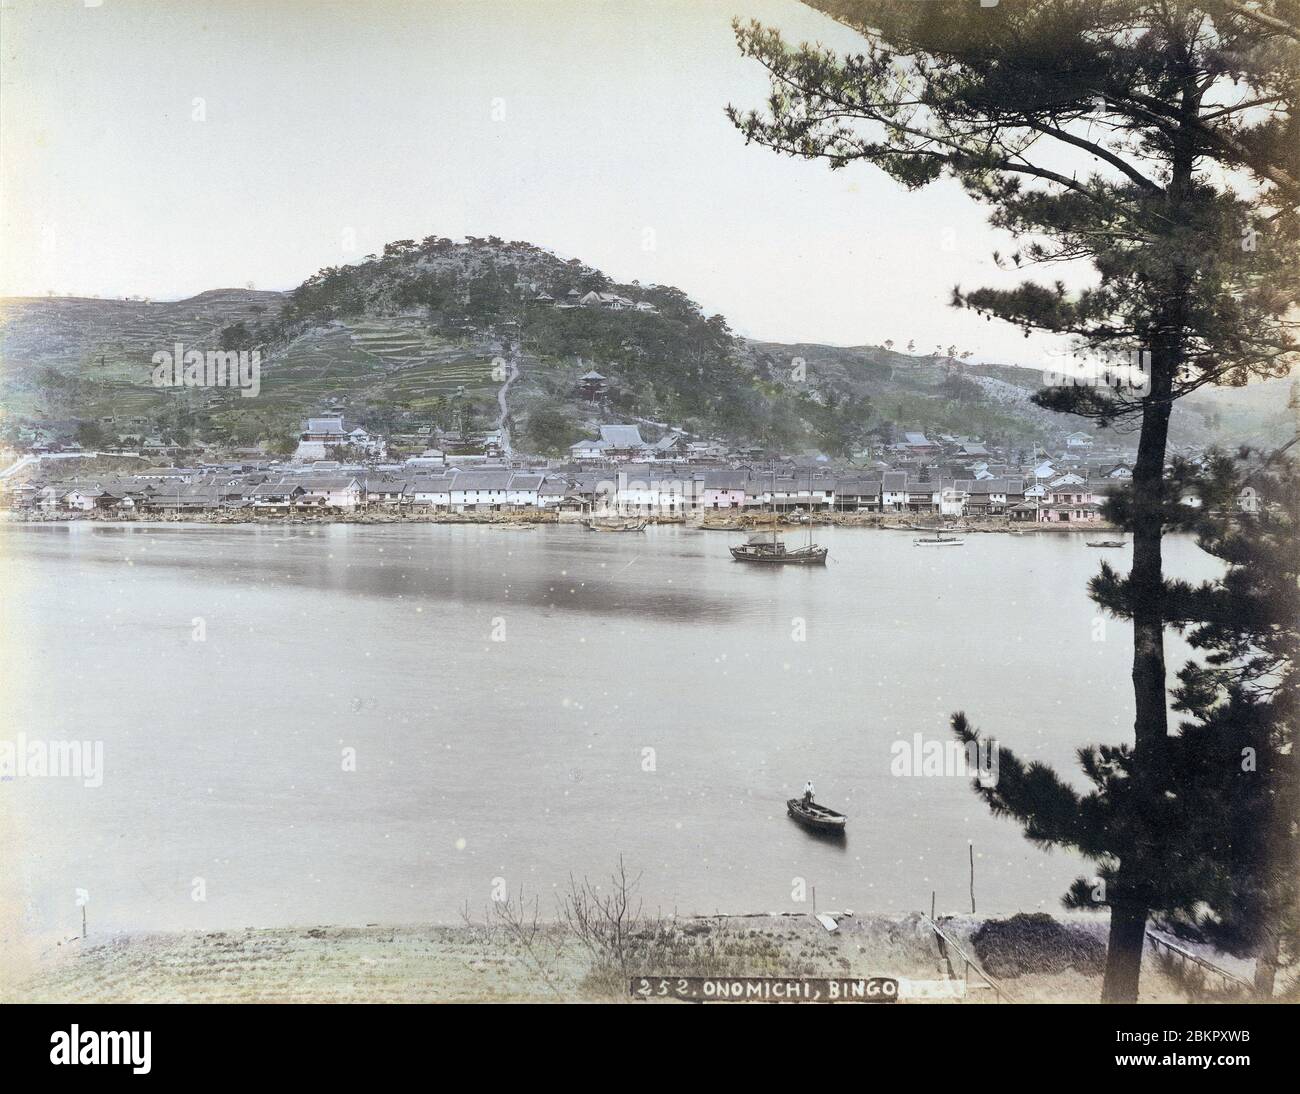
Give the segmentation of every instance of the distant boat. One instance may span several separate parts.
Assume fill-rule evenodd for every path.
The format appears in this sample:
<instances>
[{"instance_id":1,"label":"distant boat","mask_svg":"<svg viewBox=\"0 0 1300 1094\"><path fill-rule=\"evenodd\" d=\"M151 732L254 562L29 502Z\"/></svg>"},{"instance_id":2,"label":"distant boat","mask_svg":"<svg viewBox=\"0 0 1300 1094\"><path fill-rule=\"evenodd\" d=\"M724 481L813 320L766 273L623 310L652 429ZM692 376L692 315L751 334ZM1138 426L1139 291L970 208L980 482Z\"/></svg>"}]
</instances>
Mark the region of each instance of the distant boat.
<instances>
[{"instance_id":1,"label":"distant boat","mask_svg":"<svg viewBox=\"0 0 1300 1094\"><path fill-rule=\"evenodd\" d=\"M612 517L590 518L586 523L586 527L591 531L604 532L643 532L648 525L648 521L644 519Z\"/></svg>"},{"instance_id":2,"label":"distant boat","mask_svg":"<svg viewBox=\"0 0 1300 1094\"><path fill-rule=\"evenodd\" d=\"M1127 545L1125 541L1106 540L1102 541L1088 541L1086 545L1089 547L1100 548L1121 548Z\"/></svg>"},{"instance_id":3,"label":"distant boat","mask_svg":"<svg viewBox=\"0 0 1300 1094\"><path fill-rule=\"evenodd\" d=\"M846 829L847 816L815 802L805 802L800 798L792 798L787 801L788 814L797 822L812 830L823 833L837 835L843 834Z\"/></svg>"},{"instance_id":4,"label":"distant boat","mask_svg":"<svg viewBox=\"0 0 1300 1094\"><path fill-rule=\"evenodd\" d=\"M914 545L921 546L959 546L964 545L964 540L949 536L944 536L941 528L936 530L935 537L918 537L913 540Z\"/></svg>"},{"instance_id":5,"label":"distant boat","mask_svg":"<svg viewBox=\"0 0 1300 1094\"><path fill-rule=\"evenodd\" d=\"M770 537L760 535L751 538L744 544L729 547L734 560L745 562L775 564L825 564L829 548L813 544L792 549L786 547L785 543L774 536Z\"/></svg>"},{"instance_id":6,"label":"distant boat","mask_svg":"<svg viewBox=\"0 0 1300 1094\"><path fill-rule=\"evenodd\" d=\"M773 470L772 483L773 506L771 532L752 535L746 543L729 547L733 560L744 562L773 565L803 564L824 565L830 548L813 543L812 526L810 519L808 526L808 541L806 545L790 549L779 537L775 506L775 473ZM811 506L812 492L810 471L809 476L809 497Z\"/></svg>"}]
</instances>

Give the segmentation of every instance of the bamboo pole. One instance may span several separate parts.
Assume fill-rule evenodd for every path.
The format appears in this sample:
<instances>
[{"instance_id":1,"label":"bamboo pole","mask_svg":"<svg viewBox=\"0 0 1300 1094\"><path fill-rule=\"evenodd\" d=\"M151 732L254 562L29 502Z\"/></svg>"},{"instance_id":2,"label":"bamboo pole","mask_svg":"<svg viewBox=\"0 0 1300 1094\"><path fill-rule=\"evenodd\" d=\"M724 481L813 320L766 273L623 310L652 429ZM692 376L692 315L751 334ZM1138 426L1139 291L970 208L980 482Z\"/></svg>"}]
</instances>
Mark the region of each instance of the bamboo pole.
<instances>
[{"instance_id":1,"label":"bamboo pole","mask_svg":"<svg viewBox=\"0 0 1300 1094\"><path fill-rule=\"evenodd\" d=\"M1227 982L1234 984L1249 991L1253 989L1253 985L1242 978L1161 937L1148 927L1147 936L1155 947L1163 946L1182 960L1191 962L1220 977Z\"/></svg>"},{"instance_id":2,"label":"bamboo pole","mask_svg":"<svg viewBox=\"0 0 1300 1094\"><path fill-rule=\"evenodd\" d=\"M967 971L973 969L978 976L994 990L998 998L1007 1002L1014 1002L1013 998L1001 987L1000 983L984 971L965 951L957 942L953 939L933 920L923 916L926 922L941 940L953 949L963 959Z\"/></svg>"},{"instance_id":3,"label":"bamboo pole","mask_svg":"<svg viewBox=\"0 0 1300 1094\"><path fill-rule=\"evenodd\" d=\"M976 911L975 892L975 870L973 844L973 840L968 840L968 844L970 865L970 890L971 914L974 915Z\"/></svg>"}]
</instances>

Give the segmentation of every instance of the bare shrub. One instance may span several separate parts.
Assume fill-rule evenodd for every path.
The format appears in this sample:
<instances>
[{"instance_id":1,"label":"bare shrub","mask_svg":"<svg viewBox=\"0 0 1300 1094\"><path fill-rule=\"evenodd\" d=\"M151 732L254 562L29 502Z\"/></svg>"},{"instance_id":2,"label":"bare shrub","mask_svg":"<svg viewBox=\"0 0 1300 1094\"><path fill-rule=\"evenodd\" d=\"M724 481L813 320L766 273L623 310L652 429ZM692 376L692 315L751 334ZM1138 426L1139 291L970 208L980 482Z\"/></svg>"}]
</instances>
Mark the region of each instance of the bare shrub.
<instances>
[{"instance_id":1,"label":"bare shrub","mask_svg":"<svg viewBox=\"0 0 1300 1094\"><path fill-rule=\"evenodd\" d=\"M518 954L529 969L551 993L563 997L560 981L560 964L564 947L563 937L540 919L539 899L535 896L529 902L521 885L518 897L492 902L482 925L474 923L467 904L460 914L466 927L476 932L482 931L484 941L489 945L510 950Z\"/></svg>"},{"instance_id":2,"label":"bare shrub","mask_svg":"<svg viewBox=\"0 0 1300 1094\"><path fill-rule=\"evenodd\" d=\"M792 958L779 936L722 922L685 921L646 912L638 893L641 875L631 876L621 856L617 866L605 883L570 876L567 890L557 896L556 922L549 924L540 919L538 898L527 899L521 888L518 897L493 903L484 926L472 923L466 911L462 916L467 926L484 932L484 942L519 955L533 974L555 995L564 995L563 961L571 949L587 956L587 967L579 982L584 994L627 999L632 978L665 976L812 975L827 959L818 953L815 964L806 953Z\"/></svg>"}]
</instances>

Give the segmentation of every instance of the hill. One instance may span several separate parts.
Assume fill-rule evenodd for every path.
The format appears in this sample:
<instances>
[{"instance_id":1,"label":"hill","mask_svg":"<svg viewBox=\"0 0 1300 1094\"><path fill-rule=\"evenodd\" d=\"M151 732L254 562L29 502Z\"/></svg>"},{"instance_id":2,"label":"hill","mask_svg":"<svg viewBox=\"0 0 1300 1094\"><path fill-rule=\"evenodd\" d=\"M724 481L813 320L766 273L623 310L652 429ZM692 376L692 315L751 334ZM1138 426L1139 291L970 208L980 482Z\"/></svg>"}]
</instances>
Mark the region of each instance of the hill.
<instances>
[{"instance_id":1,"label":"hill","mask_svg":"<svg viewBox=\"0 0 1300 1094\"><path fill-rule=\"evenodd\" d=\"M509 394L510 425L523 449L555 455L603 421L632 420L787 451L814 449L841 456L909 429L966 434L1015 443L1040 441L1090 424L1042 410L1029 401L1042 378L1031 370L969 363L952 355L902 353L889 346L837 347L761 342L735 336L722 316L707 316L685 292L670 286L617 283L597 269L521 241L471 238L459 243L433 235L421 241L399 240L357 264L323 269L289 293L224 288L175 302L57 298L0 300L0 397L8 438L32 423L93 423L111 435L155 433L246 443L262 440L287 447L303 416L336 405L377 431L398 432L422 425L468 429L494 424L502 372L493 361L510 356L521 368ZM1183 444L1264 442L1286 430L1284 382L1229 393L1200 393L1177 408L1174 437ZM190 349L258 349L263 361L260 397L244 400L231 390L153 388L152 355L179 343ZM579 397L578 378L594 366L607 378L605 395L594 402Z\"/></svg>"}]
</instances>

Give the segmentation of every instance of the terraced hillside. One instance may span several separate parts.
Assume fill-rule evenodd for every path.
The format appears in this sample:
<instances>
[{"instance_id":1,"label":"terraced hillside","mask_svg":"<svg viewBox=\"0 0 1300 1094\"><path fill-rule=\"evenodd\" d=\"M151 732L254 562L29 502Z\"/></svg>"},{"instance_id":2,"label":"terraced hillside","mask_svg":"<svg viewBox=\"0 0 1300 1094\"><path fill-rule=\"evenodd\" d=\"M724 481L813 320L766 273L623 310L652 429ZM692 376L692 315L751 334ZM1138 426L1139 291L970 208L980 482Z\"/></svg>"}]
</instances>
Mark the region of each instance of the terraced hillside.
<instances>
[{"instance_id":1,"label":"terraced hillside","mask_svg":"<svg viewBox=\"0 0 1300 1094\"><path fill-rule=\"evenodd\" d=\"M7 416L35 420L145 417L164 427L177 415L178 403L200 419L207 412L214 422L255 410L233 392L165 391L151 384L153 354L181 343L187 349L219 349L222 331L236 322L252 326L275 319L283 300L281 294L220 289L185 301L164 303L68 298L0 301L0 404ZM498 386L491 378L492 345L474 347L435 335L419 317L369 317L310 328L286 344L264 343L262 351L262 386L255 412L284 429L326 403L400 404L416 412L441 397L477 393L490 400Z\"/></svg>"},{"instance_id":2,"label":"terraced hillside","mask_svg":"<svg viewBox=\"0 0 1300 1094\"><path fill-rule=\"evenodd\" d=\"M186 300L167 302L55 297L0 300L0 358L6 376L18 377L29 370L50 367L79 374L81 378L139 380L142 370L147 375L153 353L179 342L197 348L216 348L222 329L231 324L277 313L285 298L280 293L225 289L208 291Z\"/></svg>"},{"instance_id":3,"label":"terraced hillside","mask_svg":"<svg viewBox=\"0 0 1300 1094\"><path fill-rule=\"evenodd\" d=\"M236 289L207 291L189 299L169 302L59 297L0 300L0 400L7 414L40 418L152 414L166 406L167 394L151 387L152 357L159 350L172 350L177 341L187 348L212 349L219 347L221 330L236 322L254 323L277 314L285 299L281 293Z\"/></svg>"},{"instance_id":4,"label":"terraced hillside","mask_svg":"<svg viewBox=\"0 0 1300 1094\"><path fill-rule=\"evenodd\" d=\"M423 319L416 317L387 318L375 317L362 320L344 322L354 349L381 363L397 386L393 389L405 400L420 400L464 390L469 391L496 387L491 375L491 356L483 359L482 354L467 353L463 346L434 334Z\"/></svg>"}]
</instances>

